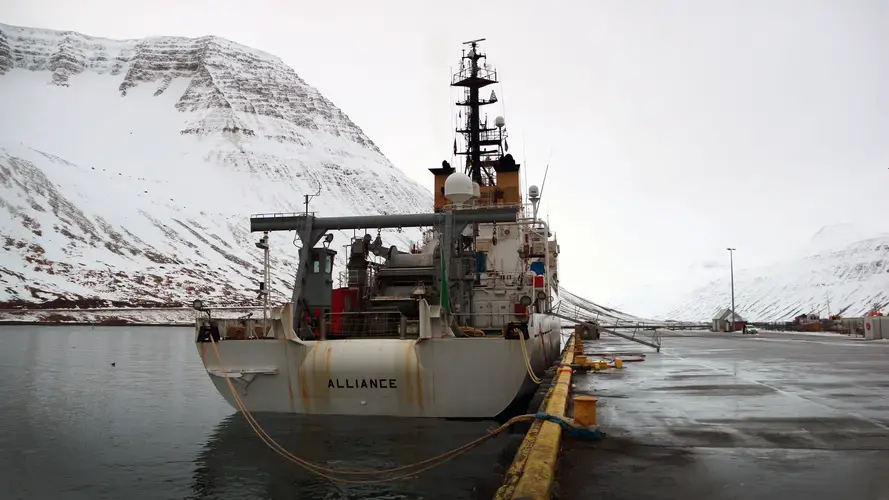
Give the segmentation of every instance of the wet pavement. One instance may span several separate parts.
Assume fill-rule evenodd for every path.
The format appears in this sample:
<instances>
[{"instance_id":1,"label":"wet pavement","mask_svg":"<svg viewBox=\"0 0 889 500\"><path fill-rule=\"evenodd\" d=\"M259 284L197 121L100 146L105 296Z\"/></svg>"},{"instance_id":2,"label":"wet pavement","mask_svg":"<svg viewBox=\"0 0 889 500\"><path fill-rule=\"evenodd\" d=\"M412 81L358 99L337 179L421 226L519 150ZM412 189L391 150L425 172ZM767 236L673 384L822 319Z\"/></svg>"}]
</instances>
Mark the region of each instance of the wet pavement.
<instances>
[{"instance_id":1,"label":"wet pavement","mask_svg":"<svg viewBox=\"0 0 889 500\"><path fill-rule=\"evenodd\" d=\"M599 443L568 441L564 443L556 487L557 497L565 499L713 499L822 498L889 499L889 341L866 341L839 336L772 333L749 335L702 332L664 332L662 352L611 336L585 343L586 353L609 350L645 352L646 361L625 364L625 369L575 375L574 395L591 394L598 398L598 425L608 436Z\"/></svg>"}]
</instances>

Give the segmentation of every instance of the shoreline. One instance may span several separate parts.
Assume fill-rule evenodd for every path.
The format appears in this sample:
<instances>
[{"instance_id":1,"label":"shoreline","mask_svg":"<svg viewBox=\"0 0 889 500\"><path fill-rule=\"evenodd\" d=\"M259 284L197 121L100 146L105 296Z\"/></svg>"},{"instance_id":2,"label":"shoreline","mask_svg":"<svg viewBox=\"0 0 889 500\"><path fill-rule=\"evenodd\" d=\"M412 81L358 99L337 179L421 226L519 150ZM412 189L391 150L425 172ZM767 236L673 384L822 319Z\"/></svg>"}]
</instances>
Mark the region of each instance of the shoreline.
<instances>
[{"instance_id":1,"label":"shoreline","mask_svg":"<svg viewBox=\"0 0 889 500\"><path fill-rule=\"evenodd\" d=\"M0 320L0 326L56 326L60 327L73 326L89 326L112 327L172 327L181 328L195 326L190 323L105 323L101 322L97 323L93 322L62 322L40 321L16 321Z\"/></svg>"},{"instance_id":2,"label":"shoreline","mask_svg":"<svg viewBox=\"0 0 889 500\"><path fill-rule=\"evenodd\" d=\"M66 309L62 308L44 309L0 309L0 326L22 326L29 325L52 326L159 326L180 327L193 326L200 313L189 307L129 308L112 308ZM262 307L211 307L210 310L214 318L231 319L253 313L253 318L262 317Z\"/></svg>"}]
</instances>

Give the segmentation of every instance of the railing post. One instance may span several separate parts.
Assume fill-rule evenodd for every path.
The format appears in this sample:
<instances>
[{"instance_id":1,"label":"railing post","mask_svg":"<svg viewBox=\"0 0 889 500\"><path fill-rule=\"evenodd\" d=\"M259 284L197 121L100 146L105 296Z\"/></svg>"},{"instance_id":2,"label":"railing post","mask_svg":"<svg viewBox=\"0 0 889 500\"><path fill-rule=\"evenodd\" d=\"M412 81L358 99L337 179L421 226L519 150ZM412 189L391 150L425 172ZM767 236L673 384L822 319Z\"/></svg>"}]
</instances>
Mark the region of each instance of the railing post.
<instances>
[{"instance_id":1,"label":"railing post","mask_svg":"<svg viewBox=\"0 0 889 500\"><path fill-rule=\"evenodd\" d=\"M403 315L400 315L399 330L399 338L403 340L407 338L407 317Z\"/></svg>"},{"instance_id":2,"label":"railing post","mask_svg":"<svg viewBox=\"0 0 889 500\"><path fill-rule=\"evenodd\" d=\"M320 340L326 340L328 314L322 313L320 324Z\"/></svg>"}]
</instances>

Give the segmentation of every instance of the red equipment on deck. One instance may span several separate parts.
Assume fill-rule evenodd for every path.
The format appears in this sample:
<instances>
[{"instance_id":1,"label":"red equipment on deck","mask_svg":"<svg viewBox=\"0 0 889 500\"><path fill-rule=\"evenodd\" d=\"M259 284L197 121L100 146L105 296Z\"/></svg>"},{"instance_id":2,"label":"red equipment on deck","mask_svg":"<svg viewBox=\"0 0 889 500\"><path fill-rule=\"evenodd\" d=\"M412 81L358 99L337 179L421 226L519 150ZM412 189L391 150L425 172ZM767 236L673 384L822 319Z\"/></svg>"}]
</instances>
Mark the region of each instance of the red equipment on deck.
<instances>
[{"instance_id":1,"label":"red equipment on deck","mask_svg":"<svg viewBox=\"0 0 889 500\"><path fill-rule=\"evenodd\" d=\"M343 333L343 321L344 313L351 312L358 302L358 289L354 288L343 287L332 290L331 326L330 331L335 334Z\"/></svg>"}]
</instances>

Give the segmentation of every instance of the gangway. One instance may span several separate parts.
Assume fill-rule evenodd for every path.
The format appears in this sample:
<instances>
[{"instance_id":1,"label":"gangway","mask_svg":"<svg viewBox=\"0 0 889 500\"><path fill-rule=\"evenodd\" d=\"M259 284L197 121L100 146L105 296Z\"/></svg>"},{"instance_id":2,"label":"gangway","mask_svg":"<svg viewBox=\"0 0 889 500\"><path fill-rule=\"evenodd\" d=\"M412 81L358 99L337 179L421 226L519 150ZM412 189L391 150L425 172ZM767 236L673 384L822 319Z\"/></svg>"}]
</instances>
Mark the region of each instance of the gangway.
<instances>
[{"instance_id":1,"label":"gangway","mask_svg":"<svg viewBox=\"0 0 889 500\"><path fill-rule=\"evenodd\" d=\"M654 334L650 340L635 336L639 329L635 329L631 334L617 332L615 328L625 328L629 326L622 327L614 325L604 325L588 318L573 317L556 312L549 313L561 319L574 322L577 324L591 323L597 325L600 332L602 332L629 340L654 348L659 353L661 345L661 338L656 327L653 328Z\"/></svg>"}]
</instances>

